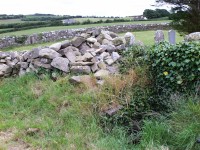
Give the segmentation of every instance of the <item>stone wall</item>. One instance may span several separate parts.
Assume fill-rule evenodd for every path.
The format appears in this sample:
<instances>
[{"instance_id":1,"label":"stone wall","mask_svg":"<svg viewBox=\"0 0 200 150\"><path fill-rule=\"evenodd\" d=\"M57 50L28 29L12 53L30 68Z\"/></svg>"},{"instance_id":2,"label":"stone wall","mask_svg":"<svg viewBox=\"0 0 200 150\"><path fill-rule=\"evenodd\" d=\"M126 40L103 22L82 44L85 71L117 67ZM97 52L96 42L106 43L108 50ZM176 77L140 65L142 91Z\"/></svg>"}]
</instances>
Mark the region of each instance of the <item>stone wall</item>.
<instances>
[{"instance_id":1,"label":"stone wall","mask_svg":"<svg viewBox=\"0 0 200 150\"><path fill-rule=\"evenodd\" d=\"M168 29L170 28L168 23L163 23L161 24L144 24L120 25L109 26L99 27L87 28L75 29L61 30L57 31L45 32L40 33L31 35L25 35L17 37L5 37L0 39L0 49L11 46L22 45L24 44L27 45L38 43L40 43L50 41L56 41L56 40L72 38L76 36L78 36L82 33L95 30L96 29L98 29L110 31L117 33L138 31L151 30L163 30Z\"/></svg>"},{"instance_id":2,"label":"stone wall","mask_svg":"<svg viewBox=\"0 0 200 150\"><path fill-rule=\"evenodd\" d=\"M57 69L64 73L87 74L93 73L98 78L104 75L108 75L117 72L117 67L115 64L121 57L118 52L124 50L131 45L136 44L135 39L132 33L126 33L124 37L120 37L115 33L110 31L106 31L98 29L92 31L88 31L75 37L71 40L67 40L53 44L48 47L35 48L29 51L15 52L0 52L0 77L7 77L12 76L23 75L29 72L37 72L41 68L48 70L53 70Z\"/></svg>"}]
</instances>

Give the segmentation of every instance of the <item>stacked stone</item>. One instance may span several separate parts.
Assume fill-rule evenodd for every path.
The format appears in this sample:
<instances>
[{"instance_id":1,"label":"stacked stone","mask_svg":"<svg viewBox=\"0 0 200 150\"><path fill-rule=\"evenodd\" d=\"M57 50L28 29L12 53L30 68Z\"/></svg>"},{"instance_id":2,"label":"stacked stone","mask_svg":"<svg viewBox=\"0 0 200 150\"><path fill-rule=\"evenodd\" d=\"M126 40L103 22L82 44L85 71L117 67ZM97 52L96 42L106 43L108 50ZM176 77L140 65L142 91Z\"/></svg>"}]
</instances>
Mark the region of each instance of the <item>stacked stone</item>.
<instances>
[{"instance_id":1,"label":"stacked stone","mask_svg":"<svg viewBox=\"0 0 200 150\"><path fill-rule=\"evenodd\" d=\"M102 74L108 74L117 72L117 67L115 64L121 57L118 52L124 50L128 46L133 45L135 39L132 33L126 33L124 37L120 37L113 32L107 31L96 30L92 31L89 31L78 36L72 39L71 41L67 40L62 42L56 43L48 47L42 48L35 48L30 51L18 52L0 52L0 77L5 77L17 75L23 75L28 72L36 71L40 68L44 68L50 70L55 68L60 70L65 73L70 73L86 74L95 73L95 76L99 76Z\"/></svg>"},{"instance_id":2,"label":"stacked stone","mask_svg":"<svg viewBox=\"0 0 200 150\"><path fill-rule=\"evenodd\" d=\"M157 29L164 30L169 29L169 23L163 23L159 24L137 24L117 25L110 26L94 27L88 28L72 29L64 30L45 32L39 33L31 35L26 35L14 37L8 37L0 38L0 49L3 48L11 46L27 44L26 45L32 44L45 42L58 40L61 39L72 38L76 36L78 36L82 33L85 33L89 31L97 30L101 29L99 30L111 31L117 33L121 33L137 31L150 30L159 30Z\"/></svg>"}]
</instances>

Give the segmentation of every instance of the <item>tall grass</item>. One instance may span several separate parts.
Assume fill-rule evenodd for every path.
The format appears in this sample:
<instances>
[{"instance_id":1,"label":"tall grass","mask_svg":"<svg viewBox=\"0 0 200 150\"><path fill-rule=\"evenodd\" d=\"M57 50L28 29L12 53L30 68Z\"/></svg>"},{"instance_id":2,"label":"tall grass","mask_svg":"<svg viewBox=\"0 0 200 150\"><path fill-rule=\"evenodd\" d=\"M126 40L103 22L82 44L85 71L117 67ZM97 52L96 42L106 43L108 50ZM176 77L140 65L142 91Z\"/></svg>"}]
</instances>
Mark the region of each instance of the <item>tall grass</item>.
<instances>
[{"instance_id":1,"label":"tall grass","mask_svg":"<svg viewBox=\"0 0 200 150\"><path fill-rule=\"evenodd\" d=\"M54 83L47 74L41 79L33 74L29 74L22 77L5 79L0 82L0 131L6 131L11 129L15 129L14 137L7 143L14 142L20 139L34 148L49 149L102 149L113 149L113 147L123 147L125 150L128 145L122 130L116 127L116 131L112 133L108 136L104 134L99 124L97 115L93 108L96 103L93 98L94 91L88 91L82 86L75 87L68 82L68 77L62 77ZM40 131L32 134L26 134L29 128L35 128Z\"/></svg>"}]
</instances>

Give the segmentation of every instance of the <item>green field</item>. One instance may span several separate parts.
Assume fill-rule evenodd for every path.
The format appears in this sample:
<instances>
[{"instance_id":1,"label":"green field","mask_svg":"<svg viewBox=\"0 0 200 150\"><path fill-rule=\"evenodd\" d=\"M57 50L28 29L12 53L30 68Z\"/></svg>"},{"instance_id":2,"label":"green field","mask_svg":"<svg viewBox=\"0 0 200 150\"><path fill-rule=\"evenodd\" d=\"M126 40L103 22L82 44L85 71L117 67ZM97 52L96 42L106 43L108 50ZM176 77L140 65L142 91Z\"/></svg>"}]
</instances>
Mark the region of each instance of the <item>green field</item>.
<instances>
[{"instance_id":1,"label":"green field","mask_svg":"<svg viewBox=\"0 0 200 150\"><path fill-rule=\"evenodd\" d=\"M0 33L0 37L7 36L15 35L17 36L24 35L28 35L36 33L46 32L60 30L72 29L85 28L91 27L108 26L116 25L131 24L144 24L157 23L170 22L170 20L163 21L163 20L161 21L139 21L127 22L111 23L94 24L82 25L76 25L66 26L62 26L48 27L38 28L27 30L12 32L1 34Z\"/></svg>"},{"instance_id":2,"label":"green field","mask_svg":"<svg viewBox=\"0 0 200 150\"><path fill-rule=\"evenodd\" d=\"M137 40L141 41L146 45L153 45L154 43L154 39L155 31L137 31L135 32L131 32L135 35L136 39ZM177 43L183 41L183 36L180 36L180 34L176 32L176 41ZM168 31L164 30L165 40L168 41ZM122 35L124 34L119 34Z\"/></svg>"},{"instance_id":3,"label":"green field","mask_svg":"<svg viewBox=\"0 0 200 150\"><path fill-rule=\"evenodd\" d=\"M136 32L131 32L135 35L136 41L141 41L146 45L153 45L154 43L154 37L155 31L140 31ZM4 48L3 51L14 51L31 50L33 48L35 48L40 46L44 47L42 46L49 46L54 43L55 43L55 41L53 42L44 43L40 44L36 44L24 46L16 47L16 46L14 47ZM176 41L177 43L183 41L183 37L181 36L177 33L176 34ZM167 37L168 37L167 34L168 31L164 31L166 41L168 40ZM124 36L125 33L121 33L118 35L123 36Z\"/></svg>"},{"instance_id":4,"label":"green field","mask_svg":"<svg viewBox=\"0 0 200 150\"><path fill-rule=\"evenodd\" d=\"M90 18L74 18L75 20L82 23L84 21L89 20L93 22L99 21L100 20L104 21L108 19L110 20L114 20L114 18L92 18L88 17Z\"/></svg>"},{"instance_id":5,"label":"green field","mask_svg":"<svg viewBox=\"0 0 200 150\"><path fill-rule=\"evenodd\" d=\"M4 20L0 20L0 24L8 24L19 23L23 23L25 22L20 20L22 19L6 19Z\"/></svg>"}]
</instances>

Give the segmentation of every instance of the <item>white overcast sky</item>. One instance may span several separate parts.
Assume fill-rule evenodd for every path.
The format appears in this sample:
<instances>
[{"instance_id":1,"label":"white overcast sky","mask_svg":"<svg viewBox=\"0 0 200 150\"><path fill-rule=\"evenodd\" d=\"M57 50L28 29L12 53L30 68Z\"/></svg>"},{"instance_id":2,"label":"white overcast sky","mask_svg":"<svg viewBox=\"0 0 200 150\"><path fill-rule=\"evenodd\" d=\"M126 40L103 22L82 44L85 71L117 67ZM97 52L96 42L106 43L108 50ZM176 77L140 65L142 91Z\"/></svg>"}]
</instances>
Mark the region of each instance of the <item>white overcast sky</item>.
<instances>
[{"instance_id":1,"label":"white overcast sky","mask_svg":"<svg viewBox=\"0 0 200 150\"><path fill-rule=\"evenodd\" d=\"M2 0L0 3L0 14L28 14L41 13L61 15L72 15L93 16L91 15L100 16L124 16L141 15L145 9L149 8L150 9L155 9L150 5L155 3L155 0Z\"/></svg>"}]
</instances>

